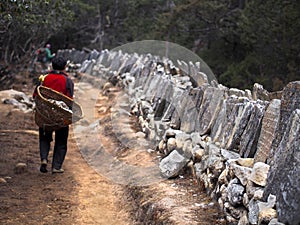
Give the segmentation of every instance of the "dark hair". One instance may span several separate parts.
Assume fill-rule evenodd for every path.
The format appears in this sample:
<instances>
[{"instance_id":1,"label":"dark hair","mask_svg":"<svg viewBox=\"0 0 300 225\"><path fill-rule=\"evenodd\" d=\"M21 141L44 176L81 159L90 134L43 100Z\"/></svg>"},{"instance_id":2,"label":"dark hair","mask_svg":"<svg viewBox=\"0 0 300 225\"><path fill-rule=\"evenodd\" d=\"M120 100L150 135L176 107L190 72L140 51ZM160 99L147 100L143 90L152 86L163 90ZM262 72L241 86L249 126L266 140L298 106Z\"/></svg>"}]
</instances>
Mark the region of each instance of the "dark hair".
<instances>
[{"instance_id":1,"label":"dark hair","mask_svg":"<svg viewBox=\"0 0 300 225\"><path fill-rule=\"evenodd\" d=\"M52 59L52 66L54 70L64 70L66 66L67 62L63 57L56 57Z\"/></svg>"}]
</instances>

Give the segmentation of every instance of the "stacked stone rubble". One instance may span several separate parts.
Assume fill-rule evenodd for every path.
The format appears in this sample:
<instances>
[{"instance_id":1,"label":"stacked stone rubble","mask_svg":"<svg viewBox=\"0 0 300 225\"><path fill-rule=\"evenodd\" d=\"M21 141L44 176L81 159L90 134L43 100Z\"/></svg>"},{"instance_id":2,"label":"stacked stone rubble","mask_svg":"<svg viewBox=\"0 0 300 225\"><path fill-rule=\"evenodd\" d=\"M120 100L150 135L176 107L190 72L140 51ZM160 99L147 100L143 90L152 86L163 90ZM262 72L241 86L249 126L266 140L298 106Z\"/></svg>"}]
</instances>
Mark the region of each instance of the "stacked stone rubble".
<instances>
[{"instance_id":1,"label":"stacked stone rubble","mask_svg":"<svg viewBox=\"0 0 300 225\"><path fill-rule=\"evenodd\" d=\"M259 84L255 84L252 93L248 90L244 91L225 87L215 81L209 83L206 75L200 72L199 63L177 61L178 69L169 60L150 55L127 54L120 51L115 52L104 50L100 52L86 53L70 50L61 52L64 56L69 55L71 60L77 63L81 60L82 65L79 71L103 78L114 84L121 84L127 92L131 105L132 113L136 115L147 138L155 143L158 151L165 155L160 164L162 175L166 177L173 177L178 175L184 167L189 166L199 182L224 210L229 224L281 224L277 219L288 224L299 224L299 189L299 130L300 86L299 82L291 82L280 95L281 99L276 99Z\"/></svg>"}]
</instances>

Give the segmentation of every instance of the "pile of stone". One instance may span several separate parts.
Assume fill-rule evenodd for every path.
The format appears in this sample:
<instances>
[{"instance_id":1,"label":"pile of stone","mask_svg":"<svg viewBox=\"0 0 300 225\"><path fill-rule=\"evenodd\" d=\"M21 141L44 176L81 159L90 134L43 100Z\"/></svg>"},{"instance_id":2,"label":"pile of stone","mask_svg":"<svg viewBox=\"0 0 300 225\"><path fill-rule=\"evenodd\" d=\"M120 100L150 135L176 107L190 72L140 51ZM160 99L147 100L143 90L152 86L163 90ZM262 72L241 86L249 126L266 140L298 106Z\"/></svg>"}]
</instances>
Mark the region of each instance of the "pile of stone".
<instances>
[{"instance_id":1,"label":"pile of stone","mask_svg":"<svg viewBox=\"0 0 300 225\"><path fill-rule=\"evenodd\" d=\"M187 164L192 167L193 173L199 181L199 185L205 189L219 204L224 211L228 224L263 224L276 221L277 215L275 208L276 196L272 195L268 196L267 202L263 201L264 188L267 183L267 177L270 166L261 162L254 162L254 158L241 158L239 154L234 152L223 149L212 143L211 138L204 136L202 137L197 133L188 134L172 130L168 130L163 141L159 145L159 150L166 153L170 152L160 163L161 170L165 176L170 177L177 176L182 168ZM280 224L278 221L276 224Z\"/></svg>"},{"instance_id":2,"label":"pile of stone","mask_svg":"<svg viewBox=\"0 0 300 225\"><path fill-rule=\"evenodd\" d=\"M3 104L9 104L14 106L15 108L25 112L25 113L32 112L33 108L35 107L35 103L31 97L26 95L25 93L12 89L8 89L10 90L6 90L0 91L0 98Z\"/></svg>"},{"instance_id":3,"label":"pile of stone","mask_svg":"<svg viewBox=\"0 0 300 225\"><path fill-rule=\"evenodd\" d=\"M300 81L295 81L287 85L282 92L274 93L269 93L259 84L254 85L253 91L228 88L213 80L209 82L207 76L202 72L199 63L178 61L176 67L170 60L150 55L140 55L104 50L100 52L94 51L85 53L74 50L67 50L60 53L75 63L81 63L80 72L105 79L114 84L121 84L127 92L133 114L137 116L145 136L157 146L157 150L165 155L160 164L162 175L166 177L175 177L186 166L190 167L199 181L199 185L203 186L212 197L216 199L224 210L227 220L232 224L280 224L277 220L287 224L299 224L300 220L299 210L300 164L300 141L299 137L300 125Z\"/></svg>"}]
</instances>

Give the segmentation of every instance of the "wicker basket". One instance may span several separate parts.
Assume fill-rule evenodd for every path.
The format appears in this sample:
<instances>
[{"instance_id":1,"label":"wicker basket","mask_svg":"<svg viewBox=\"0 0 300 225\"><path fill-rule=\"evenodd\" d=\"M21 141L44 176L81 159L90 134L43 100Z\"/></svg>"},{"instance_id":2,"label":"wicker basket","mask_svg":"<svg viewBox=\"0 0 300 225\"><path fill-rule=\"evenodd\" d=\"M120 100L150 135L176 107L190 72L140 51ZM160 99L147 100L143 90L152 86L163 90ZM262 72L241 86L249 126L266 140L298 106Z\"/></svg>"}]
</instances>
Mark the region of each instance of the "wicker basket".
<instances>
[{"instance_id":1,"label":"wicker basket","mask_svg":"<svg viewBox=\"0 0 300 225\"><path fill-rule=\"evenodd\" d=\"M40 127L46 130L57 130L61 128L69 125L73 122L77 122L79 120L83 117L81 106L74 101L70 98L56 91L49 88L40 85L37 89L37 95L35 98L36 107L35 116L35 123ZM62 101L73 111L71 112L48 100Z\"/></svg>"}]
</instances>

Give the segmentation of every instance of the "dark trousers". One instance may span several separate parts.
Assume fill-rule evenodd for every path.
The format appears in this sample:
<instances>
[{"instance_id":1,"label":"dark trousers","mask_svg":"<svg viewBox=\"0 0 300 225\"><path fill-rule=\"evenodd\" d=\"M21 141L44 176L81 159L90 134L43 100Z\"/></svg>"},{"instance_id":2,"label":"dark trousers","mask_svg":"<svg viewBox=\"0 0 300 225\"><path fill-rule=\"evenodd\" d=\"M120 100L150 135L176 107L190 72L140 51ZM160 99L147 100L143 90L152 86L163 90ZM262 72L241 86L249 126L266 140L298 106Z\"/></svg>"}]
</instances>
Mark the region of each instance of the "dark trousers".
<instances>
[{"instance_id":1,"label":"dark trousers","mask_svg":"<svg viewBox=\"0 0 300 225\"><path fill-rule=\"evenodd\" d=\"M55 140L53 156L52 164L52 168L59 169L61 168L65 158L67 151L67 144L69 131L69 127L64 127L60 129L55 131ZM46 131L42 129L44 128L39 128L39 138L40 152L40 156L41 160L47 160L48 162L48 157L50 149L50 144L53 140L52 136L54 131Z\"/></svg>"}]
</instances>

